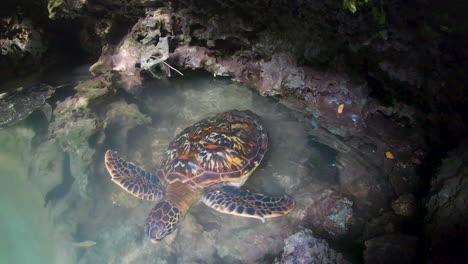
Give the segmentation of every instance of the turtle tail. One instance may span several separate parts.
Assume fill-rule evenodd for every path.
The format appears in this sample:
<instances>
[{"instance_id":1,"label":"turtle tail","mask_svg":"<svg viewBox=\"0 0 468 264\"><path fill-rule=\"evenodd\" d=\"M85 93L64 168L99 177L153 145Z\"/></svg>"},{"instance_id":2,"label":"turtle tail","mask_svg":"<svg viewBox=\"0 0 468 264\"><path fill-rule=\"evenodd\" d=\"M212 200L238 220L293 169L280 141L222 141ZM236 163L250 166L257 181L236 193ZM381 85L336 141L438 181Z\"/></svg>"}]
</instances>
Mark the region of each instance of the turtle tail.
<instances>
[{"instance_id":1,"label":"turtle tail","mask_svg":"<svg viewBox=\"0 0 468 264\"><path fill-rule=\"evenodd\" d=\"M155 206L149 214L145 227L145 231L152 243L157 243L175 231L179 222L181 221L193 203L197 200L198 196L191 188L186 185L179 182L168 185L166 195Z\"/></svg>"}]
</instances>

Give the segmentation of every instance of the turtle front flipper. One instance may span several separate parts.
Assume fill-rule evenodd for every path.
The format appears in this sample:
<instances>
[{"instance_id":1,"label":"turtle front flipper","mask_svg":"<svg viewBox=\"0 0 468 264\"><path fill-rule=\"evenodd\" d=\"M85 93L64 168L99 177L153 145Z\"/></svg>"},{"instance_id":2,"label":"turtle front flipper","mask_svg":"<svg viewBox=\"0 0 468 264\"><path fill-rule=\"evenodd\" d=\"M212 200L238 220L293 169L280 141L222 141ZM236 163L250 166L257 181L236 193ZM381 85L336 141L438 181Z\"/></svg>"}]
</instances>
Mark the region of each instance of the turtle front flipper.
<instances>
[{"instance_id":1,"label":"turtle front flipper","mask_svg":"<svg viewBox=\"0 0 468 264\"><path fill-rule=\"evenodd\" d=\"M225 186L208 190L203 194L202 201L208 206L222 213L231 214L246 217L257 218L263 220L267 218L275 217L284 215L290 212L295 207L295 202L289 196L275 197L269 196L262 194L245 191L233 186Z\"/></svg>"},{"instance_id":2,"label":"turtle front flipper","mask_svg":"<svg viewBox=\"0 0 468 264\"><path fill-rule=\"evenodd\" d=\"M156 176L146 172L139 168L135 164L126 161L119 157L116 152L108 150L105 155L105 161L106 167L111 176L113 181L129 193L143 200L158 201L164 196L164 189L159 180Z\"/></svg>"}]
</instances>

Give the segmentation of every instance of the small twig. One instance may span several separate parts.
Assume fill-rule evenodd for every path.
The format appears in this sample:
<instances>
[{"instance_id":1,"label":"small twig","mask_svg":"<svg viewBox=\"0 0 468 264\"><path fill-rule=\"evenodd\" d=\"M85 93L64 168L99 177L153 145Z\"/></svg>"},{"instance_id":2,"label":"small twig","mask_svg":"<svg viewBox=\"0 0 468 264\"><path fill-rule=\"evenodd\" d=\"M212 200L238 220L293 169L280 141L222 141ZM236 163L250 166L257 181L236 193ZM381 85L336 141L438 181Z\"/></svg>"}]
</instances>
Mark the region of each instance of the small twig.
<instances>
[{"instance_id":1,"label":"small twig","mask_svg":"<svg viewBox=\"0 0 468 264\"><path fill-rule=\"evenodd\" d=\"M148 68L148 69L150 73L151 73L153 77L157 79L161 79L161 77L152 71L151 67Z\"/></svg>"},{"instance_id":2,"label":"small twig","mask_svg":"<svg viewBox=\"0 0 468 264\"><path fill-rule=\"evenodd\" d=\"M72 83L69 83L61 85L56 86L53 88L57 89L62 88L64 87L78 84L80 82L76 82Z\"/></svg>"},{"instance_id":3,"label":"small twig","mask_svg":"<svg viewBox=\"0 0 468 264\"><path fill-rule=\"evenodd\" d=\"M171 69L175 71L181 75L182 76L184 76L181 72L170 65L164 61L162 61L163 63Z\"/></svg>"}]
</instances>

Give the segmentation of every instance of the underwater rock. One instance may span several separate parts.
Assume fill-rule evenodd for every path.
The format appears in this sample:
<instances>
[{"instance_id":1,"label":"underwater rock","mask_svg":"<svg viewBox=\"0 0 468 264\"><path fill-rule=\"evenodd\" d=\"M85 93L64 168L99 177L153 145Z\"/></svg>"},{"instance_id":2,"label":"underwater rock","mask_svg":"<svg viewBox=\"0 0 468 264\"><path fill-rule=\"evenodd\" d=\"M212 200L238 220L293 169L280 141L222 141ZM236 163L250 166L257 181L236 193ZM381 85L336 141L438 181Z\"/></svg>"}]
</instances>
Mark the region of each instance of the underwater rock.
<instances>
[{"instance_id":1,"label":"underwater rock","mask_svg":"<svg viewBox=\"0 0 468 264\"><path fill-rule=\"evenodd\" d=\"M311 203L307 205L303 221L312 227L315 233L331 238L338 238L348 233L350 228L351 223L350 221L353 215L353 202L337 193L337 192L330 189L324 189L316 191L317 194L311 197Z\"/></svg>"},{"instance_id":2,"label":"underwater rock","mask_svg":"<svg viewBox=\"0 0 468 264\"><path fill-rule=\"evenodd\" d=\"M198 261L202 260L207 263L215 263L215 256L217 252L217 248L211 244L205 236L202 226L193 215L187 215L184 220L184 223L180 226L180 230L177 232L177 236L172 243L167 246L177 258L177 263L196 263ZM185 250L190 247L189 251Z\"/></svg>"},{"instance_id":3,"label":"underwater rock","mask_svg":"<svg viewBox=\"0 0 468 264\"><path fill-rule=\"evenodd\" d=\"M86 119L82 120L78 120L56 132L58 138L62 137L60 141L65 150L69 152L70 158L70 167L71 173L75 180L76 186L82 197L88 197L89 192L88 191L89 176L92 175L92 165L94 161L94 154L97 152L91 146L90 148L88 141L91 136L97 131L96 120L92 119Z\"/></svg>"},{"instance_id":4,"label":"underwater rock","mask_svg":"<svg viewBox=\"0 0 468 264\"><path fill-rule=\"evenodd\" d=\"M251 109L253 105L253 93L234 84L232 85L224 86L220 89L210 89L208 87L202 91L199 91L187 89L181 89L180 93L184 101L189 101L195 97L199 97L200 103L195 106L185 107L182 105L178 113L179 118L184 121L182 124L191 124L211 115L233 109L243 110L246 109ZM238 98L242 98L242 102L238 102ZM210 86L215 87L217 83L214 83Z\"/></svg>"},{"instance_id":5,"label":"underwater rock","mask_svg":"<svg viewBox=\"0 0 468 264\"><path fill-rule=\"evenodd\" d=\"M47 49L43 31L40 27L36 26L29 18L9 17L2 17L0 23L0 47L1 51L0 62L0 72L4 80L11 76L18 76L37 71L34 67L39 67L44 54Z\"/></svg>"},{"instance_id":6,"label":"underwater rock","mask_svg":"<svg viewBox=\"0 0 468 264\"><path fill-rule=\"evenodd\" d=\"M106 135L117 145L121 145L121 151L125 151L125 147L127 143L129 131L140 125L151 124L151 118L141 113L138 108L136 104L127 104L124 100L120 100L112 103L107 106L107 110L103 122L103 128L110 132ZM120 142L122 144L117 144Z\"/></svg>"},{"instance_id":7,"label":"underwater rock","mask_svg":"<svg viewBox=\"0 0 468 264\"><path fill-rule=\"evenodd\" d=\"M396 215L391 212L386 212L379 216L369 220L365 225L364 230L362 236L362 240L367 240L371 238L387 234L391 234L400 233L403 229L403 222L404 218L400 216Z\"/></svg>"},{"instance_id":8,"label":"underwater rock","mask_svg":"<svg viewBox=\"0 0 468 264\"><path fill-rule=\"evenodd\" d=\"M140 205L140 201L133 196L125 192L120 191L122 190L117 190L116 192L112 192L111 195L111 200L114 205L123 207L128 208L135 208Z\"/></svg>"},{"instance_id":9,"label":"underwater rock","mask_svg":"<svg viewBox=\"0 0 468 264\"><path fill-rule=\"evenodd\" d=\"M84 97L68 97L62 102L58 102L54 112L55 120L49 125L49 133L57 138L59 143L63 150L69 153L70 159L70 169L80 194L84 197L88 197L88 175L92 175L91 170L95 151L88 143L90 137L96 133L98 129L98 122L88 108L88 99Z\"/></svg>"},{"instance_id":10,"label":"underwater rock","mask_svg":"<svg viewBox=\"0 0 468 264\"><path fill-rule=\"evenodd\" d=\"M402 195L392 202L391 206L395 214L404 216L409 217L416 215L417 211L417 202L413 194L404 194L406 195Z\"/></svg>"},{"instance_id":11,"label":"underwater rock","mask_svg":"<svg viewBox=\"0 0 468 264\"><path fill-rule=\"evenodd\" d=\"M93 247L87 248L82 252L82 255L77 263L80 264L105 263L114 264L127 263L129 262L122 262L122 260L127 254L131 254L134 249L141 247L141 241L142 231L139 226L128 224L117 226L103 226L103 230L101 230L95 234L96 236L95 241L97 245Z\"/></svg>"},{"instance_id":12,"label":"underwater rock","mask_svg":"<svg viewBox=\"0 0 468 264\"><path fill-rule=\"evenodd\" d=\"M391 185L384 175L382 170L361 157L352 152L340 152L337 156L337 164L340 187L341 192L350 196L358 210L362 210L365 215L370 216L378 214L381 210L389 207L389 202L393 195L393 190Z\"/></svg>"},{"instance_id":13,"label":"underwater rock","mask_svg":"<svg viewBox=\"0 0 468 264\"><path fill-rule=\"evenodd\" d=\"M103 74L87 80L80 83L73 88L77 91L77 97L82 98L84 105L81 107L87 107L88 104L92 104L94 102L100 102L97 100L104 98L105 95L108 95L116 89L112 86L116 85L114 81L115 78L111 72L107 74Z\"/></svg>"},{"instance_id":14,"label":"underwater rock","mask_svg":"<svg viewBox=\"0 0 468 264\"><path fill-rule=\"evenodd\" d=\"M365 127L365 120L373 103L372 99L367 98L365 85L355 83L344 74L336 74L329 72L322 72L305 67L299 67L291 57L285 54L273 54L270 61L262 60L258 62L244 63L238 58L219 58L210 56L208 50L203 47L180 46L171 54L169 61L174 62L179 66L194 69L203 68L217 75L228 76L237 81L256 88L261 95L277 96L281 98L280 102L295 110L315 116L319 125L329 129L341 136L348 136L360 131ZM341 103L346 105L345 111L338 115L337 110Z\"/></svg>"},{"instance_id":15,"label":"underwater rock","mask_svg":"<svg viewBox=\"0 0 468 264\"><path fill-rule=\"evenodd\" d=\"M403 235L386 235L378 237L365 241L366 248L364 252L364 263L369 264L395 264L393 263L407 264L416 263L418 252L418 238L413 236Z\"/></svg>"},{"instance_id":16,"label":"underwater rock","mask_svg":"<svg viewBox=\"0 0 468 264\"><path fill-rule=\"evenodd\" d=\"M32 139L37 135L33 129L19 126L0 130L0 143L2 152L7 153L8 155L0 153L0 161L2 164L1 168L7 171L11 170L11 174L7 176L12 177L16 175L27 175L27 166L24 165L29 163L32 159L33 150L32 145ZM15 172L15 170L20 170L19 172Z\"/></svg>"},{"instance_id":17,"label":"underwater rock","mask_svg":"<svg viewBox=\"0 0 468 264\"><path fill-rule=\"evenodd\" d=\"M288 224L286 219L281 219L269 221L264 225L260 221L251 219L241 219L228 216L232 219L226 219L223 225L219 228L204 232L203 236L207 241L211 247L215 248L218 255L222 258L228 258L235 259L244 263L258 263L267 256L276 255L281 251L282 244L282 240L286 238L292 231L293 227ZM253 223L248 225L248 222Z\"/></svg>"},{"instance_id":18,"label":"underwater rock","mask_svg":"<svg viewBox=\"0 0 468 264\"><path fill-rule=\"evenodd\" d=\"M405 82L412 86L421 87L423 82L422 77L418 71L414 67L403 65L400 63L390 62L383 60L378 63L379 69L386 73L388 77L394 80L405 83Z\"/></svg>"},{"instance_id":19,"label":"underwater rock","mask_svg":"<svg viewBox=\"0 0 468 264\"><path fill-rule=\"evenodd\" d=\"M325 240L316 238L310 230L304 229L288 237L285 241L284 250L280 258L275 260L274 264L346 264L350 263L345 259L341 253L337 252L329 246L329 245Z\"/></svg>"},{"instance_id":20,"label":"underwater rock","mask_svg":"<svg viewBox=\"0 0 468 264\"><path fill-rule=\"evenodd\" d=\"M75 180L74 185L82 197L88 197L88 178L92 174L95 150L90 144L90 138L102 130L103 122L92 107L103 100L112 93L114 81L112 74L107 74L95 77L80 83L74 89L77 91L75 95L58 102L53 112L55 118L49 127L49 131L50 135L56 137L62 149L68 153L70 158L70 167L71 173Z\"/></svg>"},{"instance_id":21,"label":"underwater rock","mask_svg":"<svg viewBox=\"0 0 468 264\"><path fill-rule=\"evenodd\" d=\"M426 207L428 212L425 218L425 226L424 228L425 236L429 241L428 249L429 251L429 261L432 263L460 263L466 260L466 245L468 241L468 181L468 143L463 141L458 148L448 153L447 157L443 161L441 166L436 176L431 180L431 189L426 201Z\"/></svg>"},{"instance_id":22,"label":"underwater rock","mask_svg":"<svg viewBox=\"0 0 468 264\"><path fill-rule=\"evenodd\" d=\"M56 139L53 138L42 143L35 151L30 170L29 178L43 196L45 198L46 194L54 188L62 183L64 178L64 167L65 153L63 153Z\"/></svg>"}]
</instances>

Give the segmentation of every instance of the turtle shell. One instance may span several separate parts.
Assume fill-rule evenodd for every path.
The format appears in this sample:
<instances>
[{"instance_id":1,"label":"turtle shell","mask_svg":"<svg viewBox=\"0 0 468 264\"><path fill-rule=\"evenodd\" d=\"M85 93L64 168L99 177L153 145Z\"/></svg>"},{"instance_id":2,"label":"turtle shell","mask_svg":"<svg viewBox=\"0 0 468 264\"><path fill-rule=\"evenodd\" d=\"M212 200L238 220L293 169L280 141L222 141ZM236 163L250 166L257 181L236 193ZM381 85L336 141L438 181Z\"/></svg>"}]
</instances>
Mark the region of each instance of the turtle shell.
<instances>
[{"instance_id":1,"label":"turtle shell","mask_svg":"<svg viewBox=\"0 0 468 264\"><path fill-rule=\"evenodd\" d=\"M0 94L0 128L8 127L13 125L29 116L32 112L43 105L48 98L55 92L55 88L46 84L42 83L32 87L29 89L19 89L15 91L10 94Z\"/></svg>"},{"instance_id":2,"label":"turtle shell","mask_svg":"<svg viewBox=\"0 0 468 264\"><path fill-rule=\"evenodd\" d=\"M233 110L200 121L182 131L170 144L161 161L158 177L170 184L179 181L188 185L195 189L201 189L216 183L229 182L233 184L242 185L251 173L261 161L267 149L268 141L267 135L259 116L249 111L241 111Z\"/></svg>"}]
</instances>

